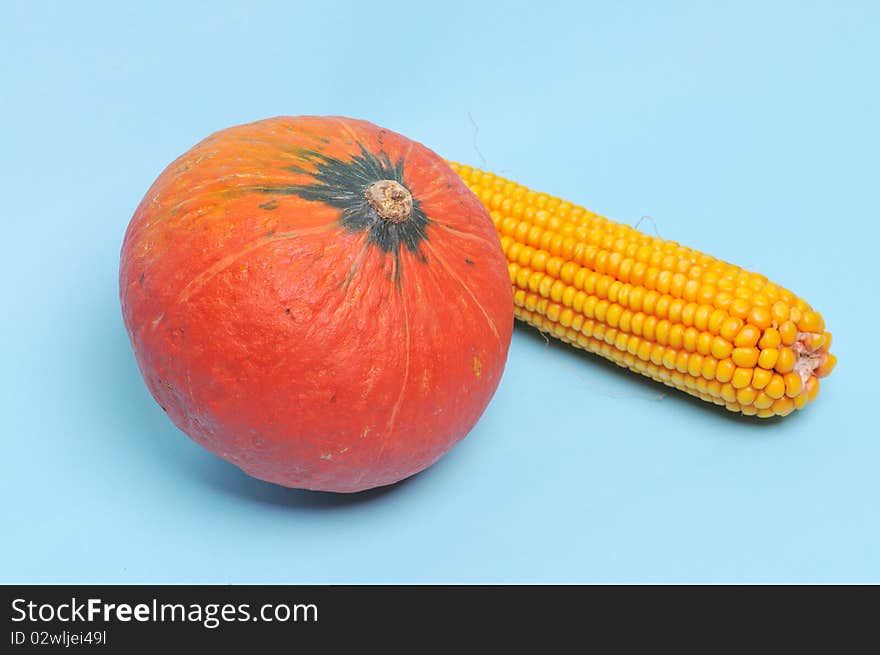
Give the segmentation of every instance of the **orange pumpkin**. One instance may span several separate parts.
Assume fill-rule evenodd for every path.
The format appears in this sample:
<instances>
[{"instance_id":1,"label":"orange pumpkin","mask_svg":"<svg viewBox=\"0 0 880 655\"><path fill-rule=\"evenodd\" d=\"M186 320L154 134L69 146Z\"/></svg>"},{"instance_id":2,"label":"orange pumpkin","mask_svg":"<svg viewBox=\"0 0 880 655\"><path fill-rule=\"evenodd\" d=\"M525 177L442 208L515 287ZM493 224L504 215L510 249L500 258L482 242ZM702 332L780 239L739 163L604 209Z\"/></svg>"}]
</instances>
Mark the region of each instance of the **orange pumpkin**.
<instances>
[{"instance_id":1,"label":"orange pumpkin","mask_svg":"<svg viewBox=\"0 0 880 655\"><path fill-rule=\"evenodd\" d=\"M171 164L152 185L131 219L121 252L120 293L124 319L142 374L153 396L179 428L204 447L255 477L290 487L351 492L396 482L430 466L471 430L497 388L506 359L513 325L512 294L504 255L487 210L444 161L427 147L364 121L333 117L279 117L222 130L202 141Z\"/></svg>"}]
</instances>

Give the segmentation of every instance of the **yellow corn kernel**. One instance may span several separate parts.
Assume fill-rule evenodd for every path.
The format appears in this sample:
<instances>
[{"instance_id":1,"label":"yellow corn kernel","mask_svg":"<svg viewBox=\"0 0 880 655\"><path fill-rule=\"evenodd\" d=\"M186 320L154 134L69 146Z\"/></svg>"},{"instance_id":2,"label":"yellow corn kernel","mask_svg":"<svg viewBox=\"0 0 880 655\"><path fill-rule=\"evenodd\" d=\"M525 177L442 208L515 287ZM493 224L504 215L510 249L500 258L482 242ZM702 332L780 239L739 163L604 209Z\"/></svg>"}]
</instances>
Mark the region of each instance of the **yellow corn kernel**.
<instances>
[{"instance_id":1,"label":"yellow corn kernel","mask_svg":"<svg viewBox=\"0 0 880 655\"><path fill-rule=\"evenodd\" d=\"M620 318L622 313L622 310L620 306L616 304L613 304L608 307L605 318L605 322L612 327L618 327Z\"/></svg>"},{"instance_id":2,"label":"yellow corn kernel","mask_svg":"<svg viewBox=\"0 0 880 655\"><path fill-rule=\"evenodd\" d=\"M713 303L717 308L726 310L729 306L733 299L732 294L724 291L721 291L716 294L713 300Z\"/></svg>"},{"instance_id":3,"label":"yellow corn kernel","mask_svg":"<svg viewBox=\"0 0 880 655\"><path fill-rule=\"evenodd\" d=\"M704 358L699 354L693 353L688 357L687 373L696 379L701 376L703 360Z\"/></svg>"},{"instance_id":4,"label":"yellow corn kernel","mask_svg":"<svg viewBox=\"0 0 880 655\"><path fill-rule=\"evenodd\" d=\"M824 322L820 314L813 311L805 311L802 316L801 319L798 323L798 329L803 332L822 332L824 329Z\"/></svg>"},{"instance_id":5,"label":"yellow corn kernel","mask_svg":"<svg viewBox=\"0 0 880 655\"><path fill-rule=\"evenodd\" d=\"M762 368L770 370L774 369L778 360L779 354L779 350L771 347L770 349L762 350L759 356L758 365Z\"/></svg>"},{"instance_id":6,"label":"yellow corn kernel","mask_svg":"<svg viewBox=\"0 0 880 655\"><path fill-rule=\"evenodd\" d=\"M760 391L757 395L753 403L753 404L757 409L762 410L767 409L771 407L775 399L772 398L763 391Z\"/></svg>"},{"instance_id":7,"label":"yellow corn kernel","mask_svg":"<svg viewBox=\"0 0 880 655\"><path fill-rule=\"evenodd\" d=\"M782 343L786 346L790 346L793 345L797 338L797 329L796 325L793 321L789 320L779 326L779 330Z\"/></svg>"},{"instance_id":8,"label":"yellow corn kernel","mask_svg":"<svg viewBox=\"0 0 880 655\"><path fill-rule=\"evenodd\" d=\"M751 301L757 306L753 306L750 311L747 319L750 324L756 327L760 330L763 330L771 326L772 322L772 316L770 310L765 306L761 306L757 304L757 300L758 296L754 296Z\"/></svg>"},{"instance_id":9,"label":"yellow corn kernel","mask_svg":"<svg viewBox=\"0 0 880 655\"><path fill-rule=\"evenodd\" d=\"M727 317L723 322L720 328L719 336L732 343L735 338L743 326L743 323L741 319L734 317Z\"/></svg>"},{"instance_id":10,"label":"yellow corn kernel","mask_svg":"<svg viewBox=\"0 0 880 655\"><path fill-rule=\"evenodd\" d=\"M736 401L743 406L752 405L756 399L757 395L757 391L751 387L747 386L738 390L736 396Z\"/></svg>"},{"instance_id":11,"label":"yellow corn kernel","mask_svg":"<svg viewBox=\"0 0 880 655\"><path fill-rule=\"evenodd\" d=\"M676 349L681 349L684 344L684 329L682 325L678 324L673 324L669 332L669 345Z\"/></svg>"},{"instance_id":12,"label":"yellow corn kernel","mask_svg":"<svg viewBox=\"0 0 880 655\"><path fill-rule=\"evenodd\" d=\"M765 330L758 343L758 347L762 350L773 348L778 348L781 344L781 338L779 332L776 328L770 327Z\"/></svg>"},{"instance_id":13,"label":"yellow corn kernel","mask_svg":"<svg viewBox=\"0 0 880 655\"><path fill-rule=\"evenodd\" d=\"M706 388L709 395L716 399L720 398L722 384L716 380L713 379L706 382Z\"/></svg>"},{"instance_id":14,"label":"yellow corn kernel","mask_svg":"<svg viewBox=\"0 0 880 655\"><path fill-rule=\"evenodd\" d=\"M780 300L775 302L771 307L771 316L773 321L778 325L783 323L789 320L790 313L790 309L787 303Z\"/></svg>"},{"instance_id":15,"label":"yellow corn kernel","mask_svg":"<svg viewBox=\"0 0 880 655\"><path fill-rule=\"evenodd\" d=\"M798 373L791 371L793 372L786 373L783 377L786 389L786 396L793 398L799 395L803 389L803 382L801 377Z\"/></svg>"},{"instance_id":16,"label":"yellow corn kernel","mask_svg":"<svg viewBox=\"0 0 880 655\"><path fill-rule=\"evenodd\" d=\"M730 315L743 320L747 318L750 308L750 304L748 300L741 297L737 297L728 305L728 311Z\"/></svg>"},{"instance_id":17,"label":"yellow corn kernel","mask_svg":"<svg viewBox=\"0 0 880 655\"><path fill-rule=\"evenodd\" d=\"M758 361L760 352L757 348L751 347L737 347L732 350L731 358L738 367L748 368L750 369L755 367Z\"/></svg>"},{"instance_id":18,"label":"yellow corn kernel","mask_svg":"<svg viewBox=\"0 0 880 655\"><path fill-rule=\"evenodd\" d=\"M818 394L820 385L819 380L816 376L812 376L807 380L806 387L806 395L809 401L811 402L815 400Z\"/></svg>"},{"instance_id":19,"label":"yellow corn kernel","mask_svg":"<svg viewBox=\"0 0 880 655\"><path fill-rule=\"evenodd\" d=\"M816 352L821 350L825 344L825 335L822 333L806 333L801 340L808 352Z\"/></svg>"},{"instance_id":20,"label":"yellow corn kernel","mask_svg":"<svg viewBox=\"0 0 880 655\"><path fill-rule=\"evenodd\" d=\"M710 314L707 329L712 335L716 335L720 334L724 323L727 318L727 313L720 309L713 309L712 313Z\"/></svg>"},{"instance_id":21,"label":"yellow corn kernel","mask_svg":"<svg viewBox=\"0 0 880 655\"><path fill-rule=\"evenodd\" d=\"M752 369L748 368L741 368L737 367L735 370L731 379L731 383L735 388L740 389L750 385L752 378Z\"/></svg>"},{"instance_id":22,"label":"yellow corn kernel","mask_svg":"<svg viewBox=\"0 0 880 655\"><path fill-rule=\"evenodd\" d=\"M683 380L686 385L695 388L696 384L696 380L689 373L690 361L690 354L684 351L680 351L676 359L676 370L684 376Z\"/></svg>"},{"instance_id":23,"label":"yellow corn kernel","mask_svg":"<svg viewBox=\"0 0 880 655\"><path fill-rule=\"evenodd\" d=\"M786 416L796 409L794 403L791 398L784 396L774 401L771 407L776 414L780 416Z\"/></svg>"},{"instance_id":24,"label":"yellow corn kernel","mask_svg":"<svg viewBox=\"0 0 880 655\"><path fill-rule=\"evenodd\" d=\"M793 370L797 359L792 349L785 347L780 350L778 359L776 363L775 370L780 373L783 374L787 373Z\"/></svg>"},{"instance_id":25,"label":"yellow corn kernel","mask_svg":"<svg viewBox=\"0 0 880 655\"><path fill-rule=\"evenodd\" d=\"M712 356L719 360L729 357L732 352L732 347L730 343L721 337L716 337L713 339L711 351Z\"/></svg>"},{"instance_id":26,"label":"yellow corn kernel","mask_svg":"<svg viewBox=\"0 0 880 655\"><path fill-rule=\"evenodd\" d=\"M574 318L574 315L571 309L566 308L562 310L559 316L559 322L562 326L567 328L570 327Z\"/></svg>"},{"instance_id":27,"label":"yellow corn kernel","mask_svg":"<svg viewBox=\"0 0 880 655\"><path fill-rule=\"evenodd\" d=\"M665 349L664 347L658 344L653 344L650 355L650 360L654 365L658 366L662 364L663 356Z\"/></svg>"},{"instance_id":28,"label":"yellow corn kernel","mask_svg":"<svg viewBox=\"0 0 880 655\"><path fill-rule=\"evenodd\" d=\"M712 335L707 332L701 332L698 336L696 342L696 351L702 355L707 355L711 354L711 349L713 341Z\"/></svg>"},{"instance_id":29,"label":"yellow corn kernel","mask_svg":"<svg viewBox=\"0 0 880 655\"><path fill-rule=\"evenodd\" d=\"M753 371L751 385L755 388L761 390L765 388L773 377L772 371L757 366Z\"/></svg>"},{"instance_id":30,"label":"yellow corn kernel","mask_svg":"<svg viewBox=\"0 0 880 655\"><path fill-rule=\"evenodd\" d=\"M753 305L753 312L755 307L756 307L766 310L767 320L764 326L765 327L772 324L772 318L769 312L769 308L771 301L766 289L762 289L751 297L751 301ZM761 314L756 314L754 317L750 311L749 322L755 322L755 325L760 319Z\"/></svg>"},{"instance_id":31,"label":"yellow corn kernel","mask_svg":"<svg viewBox=\"0 0 880 655\"><path fill-rule=\"evenodd\" d=\"M668 316L669 320L679 326L683 321L682 316L684 304L681 300L675 299L669 303Z\"/></svg>"},{"instance_id":32,"label":"yellow corn kernel","mask_svg":"<svg viewBox=\"0 0 880 655\"><path fill-rule=\"evenodd\" d=\"M729 359L724 359L717 362L715 374L716 379L723 383L730 382L736 369L735 364Z\"/></svg>"},{"instance_id":33,"label":"yellow corn kernel","mask_svg":"<svg viewBox=\"0 0 880 655\"><path fill-rule=\"evenodd\" d=\"M706 304L699 305L694 313L693 324L696 329L702 332L708 329L709 321L713 310L711 306Z\"/></svg>"},{"instance_id":34,"label":"yellow corn kernel","mask_svg":"<svg viewBox=\"0 0 880 655\"><path fill-rule=\"evenodd\" d=\"M712 380L716 378L717 360L708 356L703 359L701 370L702 377L708 380Z\"/></svg>"},{"instance_id":35,"label":"yellow corn kernel","mask_svg":"<svg viewBox=\"0 0 880 655\"><path fill-rule=\"evenodd\" d=\"M530 263L531 268L537 272L544 272L549 256L547 252L542 250L537 250L532 256Z\"/></svg>"},{"instance_id":36,"label":"yellow corn kernel","mask_svg":"<svg viewBox=\"0 0 880 655\"><path fill-rule=\"evenodd\" d=\"M728 383L724 383L721 388L721 398L727 402L732 403L736 401L736 396L737 390L732 384Z\"/></svg>"},{"instance_id":37,"label":"yellow corn kernel","mask_svg":"<svg viewBox=\"0 0 880 655\"><path fill-rule=\"evenodd\" d=\"M836 365L837 359L833 354L827 353L819 365L814 372L818 378L823 378L828 376Z\"/></svg>"},{"instance_id":38,"label":"yellow corn kernel","mask_svg":"<svg viewBox=\"0 0 880 655\"><path fill-rule=\"evenodd\" d=\"M773 374L772 378L765 388L764 391L767 395L775 400L782 398L785 394L785 383L783 377L778 374Z\"/></svg>"},{"instance_id":39,"label":"yellow corn kernel","mask_svg":"<svg viewBox=\"0 0 880 655\"><path fill-rule=\"evenodd\" d=\"M650 356L652 345L649 341L645 340L640 340L637 353L638 358L643 361L646 361L650 360Z\"/></svg>"},{"instance_id":40,"label":"yellow corn kernel","mask_svg":"<svg viewBox=\"0 0 880 655\"><path fill-rule=\"evenodd\" d=\"M669 321L664 319L657 323L654 333L654 337L658 343L665 346L669 344L669 332L671 325Z\"/></svg>"},{"instance_id":41,"label":"yellow corn kernel","mask_svg":"<svg viewBox=\"0 0 880 655\"><path fill-rule=\"evenodd\" d=\"M696 351L697 340L700 333L695 327L689 327L684 330L683 345L685 350L692 353Z\"/></svg>"},{"instance_id":42,"label":"yellow corn kernel","mask_svg":"<svg viewBox=\"0 0 880 655\"><path fill-rule=\"evenodd\" d=\"M751 347L756 346L761 336L761 330L754 325L748 324L743 327L736 336L734 340L734 345L737 347Z\"/></svg>"}]
</instances>

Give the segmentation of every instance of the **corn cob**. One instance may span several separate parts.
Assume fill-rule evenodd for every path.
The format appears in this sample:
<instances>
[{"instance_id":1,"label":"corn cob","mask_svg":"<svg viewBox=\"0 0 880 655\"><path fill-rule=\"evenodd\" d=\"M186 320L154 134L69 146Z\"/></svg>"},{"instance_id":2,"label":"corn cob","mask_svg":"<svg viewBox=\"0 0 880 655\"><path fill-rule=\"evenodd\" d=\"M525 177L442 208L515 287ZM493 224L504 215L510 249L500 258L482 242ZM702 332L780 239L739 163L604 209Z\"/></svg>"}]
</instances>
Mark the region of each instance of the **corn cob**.
<instances>
[{"instance_id":1,"label":"corn cob","mask_svg":"<svg viewBox=\"0 0 880 655\"><path fill-rule=\"evenodd\" d=\"M763 418L787 415L817 398L820 378L829 375L837 360L829 351L831 337L820 314L799 296L759 275L673 242L648 235L563 200L540 193L493 174L450 161L453 168L490 211L508 261L517 318L572 345L600 355L624 367L732 411Z\"/></svg>"}]
</instances>

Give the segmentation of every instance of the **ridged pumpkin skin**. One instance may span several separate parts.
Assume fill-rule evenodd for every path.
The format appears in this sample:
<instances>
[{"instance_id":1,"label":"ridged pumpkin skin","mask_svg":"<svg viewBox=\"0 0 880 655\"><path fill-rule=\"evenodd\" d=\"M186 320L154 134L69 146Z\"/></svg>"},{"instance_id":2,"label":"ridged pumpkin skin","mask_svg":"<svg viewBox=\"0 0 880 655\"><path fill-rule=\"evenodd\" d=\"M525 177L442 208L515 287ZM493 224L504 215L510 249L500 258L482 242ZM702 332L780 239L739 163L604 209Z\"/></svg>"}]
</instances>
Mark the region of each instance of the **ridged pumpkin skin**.
<instances>
[{"instance_id":1,"label":"ridged pumpkin skin","mask_svg":"<svg viewBox=\"0 0 880 655\"><path fill-rule=\"evenodd\" d=\"M472 429L497 388L507 356L513 321L512 293L504 255L488 212L446 163L428 148L368 122L338 117L280 117L230 128L211 135L173 162L152 185L131 219L121 252L120 291L123 316L143 377L156 400L179 428L204 447L255 477L291 487L348 493L393 483L429 467ZM410 204L389 195L399 212L386 219L367 194L372 184L391 179L411 193Z\"/></svg>"}]
</instances>

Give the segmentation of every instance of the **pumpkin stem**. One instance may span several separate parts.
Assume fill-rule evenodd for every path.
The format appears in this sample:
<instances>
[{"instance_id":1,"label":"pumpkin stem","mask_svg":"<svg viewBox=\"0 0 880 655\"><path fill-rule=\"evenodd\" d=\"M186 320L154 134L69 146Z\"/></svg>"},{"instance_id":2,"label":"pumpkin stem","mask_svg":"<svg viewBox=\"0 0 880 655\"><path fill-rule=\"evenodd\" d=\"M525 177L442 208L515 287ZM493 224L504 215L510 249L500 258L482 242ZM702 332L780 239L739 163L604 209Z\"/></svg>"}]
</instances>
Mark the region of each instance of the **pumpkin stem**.
<instances>
[{"instance_id":1,"label":"pumpkin stem","mask_svg":"<svg viewBox=\"0 0 880 655\"><path fill-rule=\"evenodd\" d=\"M413 208L413 198L408 189L396 181L387 179L374 182L365 189L365 197L371 206L381 218L396 223L402 223L410 218Z\"/></svg>"}]
</instances>

